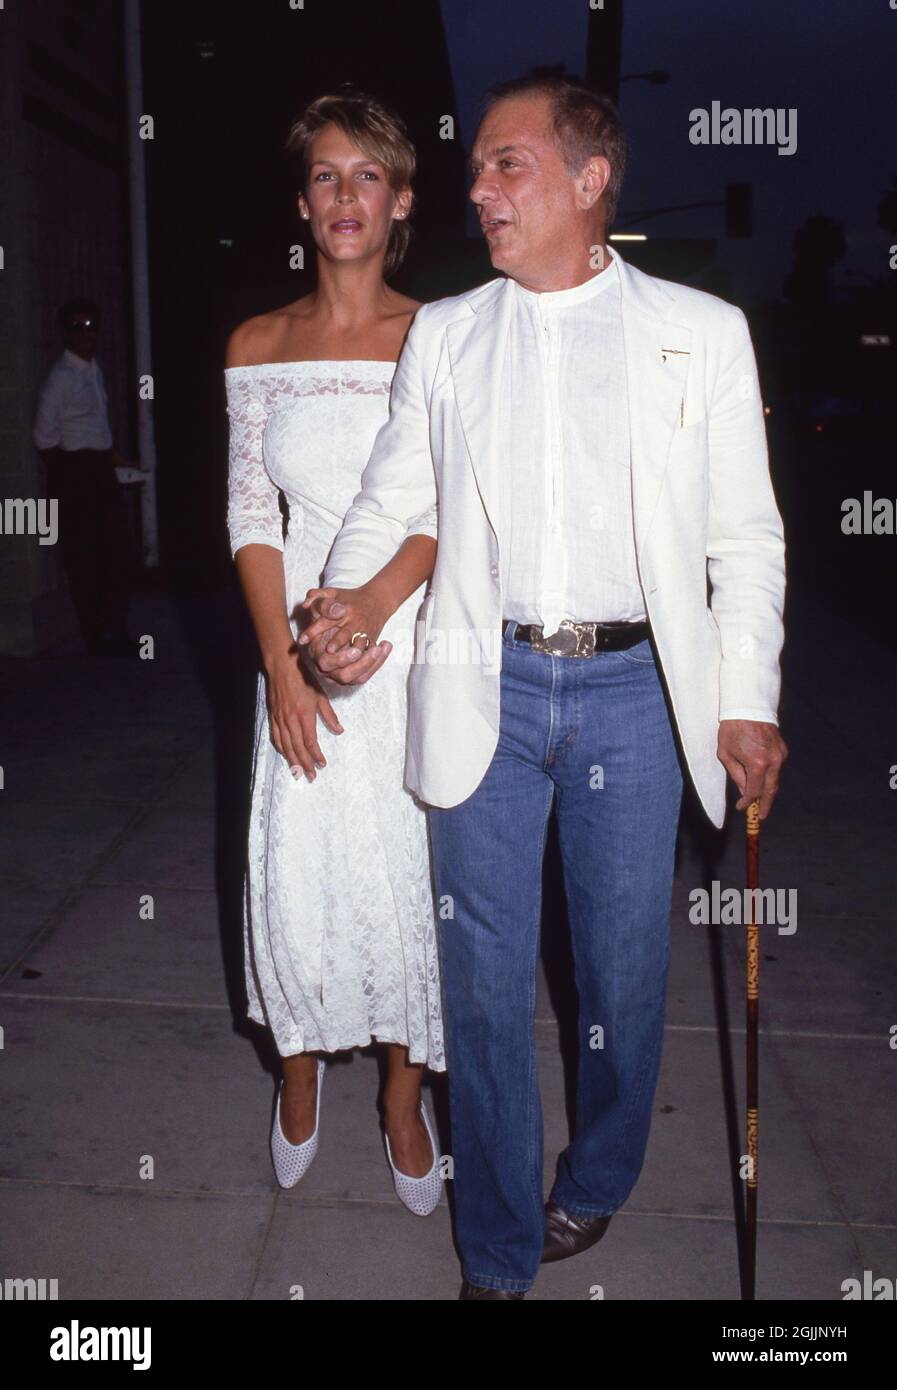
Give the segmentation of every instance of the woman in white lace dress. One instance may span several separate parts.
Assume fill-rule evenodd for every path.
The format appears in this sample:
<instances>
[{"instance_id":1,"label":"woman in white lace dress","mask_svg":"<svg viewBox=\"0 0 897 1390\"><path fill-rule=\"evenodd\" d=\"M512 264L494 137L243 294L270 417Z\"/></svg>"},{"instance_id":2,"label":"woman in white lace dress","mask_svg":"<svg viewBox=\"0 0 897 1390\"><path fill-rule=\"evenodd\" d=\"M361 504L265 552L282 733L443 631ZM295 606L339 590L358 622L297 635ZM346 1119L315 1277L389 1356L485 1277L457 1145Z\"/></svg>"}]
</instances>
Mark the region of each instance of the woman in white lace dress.
<instances>
[{"instance_id":1,"label":"woman in white lace dress","mask_svg":"<svg viewBox=\"0 0 897 1390\"><path fill-rule=\"evenodd\" d=\"M249 1017L270 1027L283 1065L271 1139L275 1171L284 1187L298 1181L316 1153L324 1064L319 1055L382 1041L390 1054L383 1103L387 1153L401 1200L421 1215L433 1209L441 1189L436 1138L420 1093L423 1066L445 1070L439 975L425 811L403 784L408 669L410 634L435 557L435 541L426 528L410 530L395 559L364 587L383 618L381 639L358 659L378 679L345 686L314 674L295 641L309 617L300 604L319 582L331 544L356 493L376 433L387 417L390 384L401 346L418 304L388 288L383 277L397 267L407 243L414 152L398 119L365 95L320 98L295 125L287 147L303 160L305 174L298 207L317 244L318 288L282 310L249 320L231 336L225 373L230 429L228 529L237 568L264 664L258 683L244 922ZM282 489L290 510L285 541L277 491Z\"/></svg>"}]
</instances>

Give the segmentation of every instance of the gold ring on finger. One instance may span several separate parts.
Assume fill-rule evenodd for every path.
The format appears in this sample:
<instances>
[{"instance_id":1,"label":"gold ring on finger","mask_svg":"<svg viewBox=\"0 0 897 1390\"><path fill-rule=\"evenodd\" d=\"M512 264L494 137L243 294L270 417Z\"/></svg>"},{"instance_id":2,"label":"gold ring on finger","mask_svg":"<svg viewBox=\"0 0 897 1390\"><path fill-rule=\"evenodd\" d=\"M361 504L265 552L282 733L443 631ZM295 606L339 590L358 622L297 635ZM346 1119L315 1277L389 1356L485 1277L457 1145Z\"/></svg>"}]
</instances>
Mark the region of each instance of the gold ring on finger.
<instances>
[{"instance_id":1,"label":"gold ring on finger","mask_svg":"<svg viewBox=\"0 0 897 1390\"><path fill-rule=\"evenodd\" d=\"M364 637L366 644L361 650L366 651L372 644L371 639L367 633L362 631L358 631L353 633L350 639L350 645L355 645L355 641L356 637Z\"/></svg>"}]
</instances>

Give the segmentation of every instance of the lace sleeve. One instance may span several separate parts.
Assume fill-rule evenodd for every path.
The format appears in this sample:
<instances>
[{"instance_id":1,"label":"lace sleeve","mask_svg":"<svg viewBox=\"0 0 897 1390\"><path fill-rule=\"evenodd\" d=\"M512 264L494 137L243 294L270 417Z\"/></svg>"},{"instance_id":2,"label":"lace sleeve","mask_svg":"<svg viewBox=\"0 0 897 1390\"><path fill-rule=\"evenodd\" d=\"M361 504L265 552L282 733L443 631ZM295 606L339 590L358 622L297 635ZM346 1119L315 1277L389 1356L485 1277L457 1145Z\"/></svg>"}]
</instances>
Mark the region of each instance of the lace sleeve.
<instances>
[{"instance_id":1,"label":"lace sleeve","mask_svg":"<svg viewBox=\"0 0 897 1390\"><path fill-rule=\"evenodd\" d=\"M227 524L232 557L243 546L250 543L266 544L282 551L284 547L282 518L278 503L278 489L265 468L262 451L262 439L268 413L253 389L253 380L239 369L231 369L225 373L229 425L229 451Z\"/></svg>"}]
</instances>

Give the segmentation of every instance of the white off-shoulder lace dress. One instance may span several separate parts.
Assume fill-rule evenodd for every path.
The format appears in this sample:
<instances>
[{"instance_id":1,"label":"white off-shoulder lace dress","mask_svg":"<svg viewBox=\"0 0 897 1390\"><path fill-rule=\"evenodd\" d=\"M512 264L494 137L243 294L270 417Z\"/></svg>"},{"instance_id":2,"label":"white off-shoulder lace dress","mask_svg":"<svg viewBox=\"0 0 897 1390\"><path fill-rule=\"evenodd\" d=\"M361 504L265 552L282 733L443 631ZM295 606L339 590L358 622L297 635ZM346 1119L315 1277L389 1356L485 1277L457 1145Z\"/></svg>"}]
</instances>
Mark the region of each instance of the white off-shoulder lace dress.
<instances>
[{"instance_id":1,"label":"white off-shoulder lace dress","mask_svg":"<svg viewBox=\"0 0 897 1390\"><path fill-rule=\"evenodd\" d=\"M303 774L296 778L270 739L264 675L258 677L244 910L245 969L249 1017L271 1028L280 1055L364 1046L375 1040L408 1045L410 1061L445 1070L439 973L425 810L403 783L411 632L426 585L422 585L391 617L381 633L395 643L387 662L366 684L348 687L321 680L345 731L335 735L318 719L318 739L327 764L310 784ZM288 614L294 637L302 630L294 615L308 588L319 585L331 545L354 498L377 431L386 419L394 363L366 361L303 361L292 363L229 368L225 373L230 431L228 525L232 555L249 542L282 549ZM282 489L290 508L285 542L277 490Z\"/></svg>"}]
</instances>

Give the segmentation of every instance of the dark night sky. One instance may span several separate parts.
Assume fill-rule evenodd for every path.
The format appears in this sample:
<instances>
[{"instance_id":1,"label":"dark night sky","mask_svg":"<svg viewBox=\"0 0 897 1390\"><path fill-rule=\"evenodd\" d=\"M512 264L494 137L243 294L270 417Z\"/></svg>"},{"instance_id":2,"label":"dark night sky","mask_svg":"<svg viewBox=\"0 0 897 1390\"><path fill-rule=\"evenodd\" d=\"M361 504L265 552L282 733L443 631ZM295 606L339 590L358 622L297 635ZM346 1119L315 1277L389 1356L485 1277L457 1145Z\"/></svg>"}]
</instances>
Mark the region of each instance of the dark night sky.
<instances>
[{"instance_id":1,"label":"dark night sky","mask_svg":"<svg viewBox=\"0 0 897 1390\"><path fill-rule=\"evenodd\" d=\"M632 147L621 211L722 198L725 183L749 179L754 185L754 238L745 242L721 240L718 258L748 293L779 298L783 276L791 265L793 233L808 216L821 211L843 222L849 250L835 280L850 285L849 270L880 276L887 271L888 237L876 226L876 205L897 171L894 100L897 65L897 13L886 0L757 0L741 5L721 0L626 0L622 63L623 74L665 67L673 79L663 87L639 81L623 84L620 103ZM466 146L470 141L477 96L485 85L538 63L566 61L569 70L583 72L588 0L441 0ZM725 106L797 108L797 152L786 157L770 147L694 146L689 141L689 111L710 105L715 98ZM654 219L644 229L660 236L723 236L722 210L709 209Z\"/></svg>"},{"instance_id":2,"label":"dark night sky","mask_svg":"<svg viewBox=\"0 0 897 1390\"><path fill-rule=\"evenodd\" d=\"M461 126L460 137L469 153L476 127L478 103L485 89L495 83L520 75L533 65L564 63L569 72L584 73L589 6L579 0L561 0L549 7L540 0L516 0L512 7L493 0L440 0ZM477 223L471 212L468 221L468 234L478 236Z\"/></svg>"}]
</instances>

